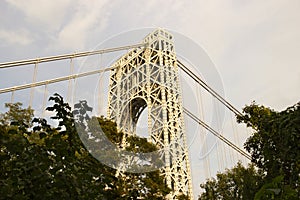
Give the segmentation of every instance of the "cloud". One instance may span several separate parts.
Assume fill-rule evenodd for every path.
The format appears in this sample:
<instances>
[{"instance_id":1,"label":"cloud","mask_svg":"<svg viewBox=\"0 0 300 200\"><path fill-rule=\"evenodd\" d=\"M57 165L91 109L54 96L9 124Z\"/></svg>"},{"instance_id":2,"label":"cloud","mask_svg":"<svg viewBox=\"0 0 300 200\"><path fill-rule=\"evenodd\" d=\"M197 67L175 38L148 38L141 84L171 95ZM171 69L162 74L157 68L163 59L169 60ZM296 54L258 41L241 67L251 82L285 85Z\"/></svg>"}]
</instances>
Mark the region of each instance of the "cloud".
<instances>
[{"instance_id":1,"label":"cloud","mask_svg":"<svg viewBox=\"0 0 300 200\"><path fill-rule=\"evenodd\" d=\"M0 30L0 40L2 41L0 45L0 46L11 45L21 45L23 46L31 44L33 41L32 37L31 37L29 32L26 30L22 29L20 30Z\"/></svg>"},{"instance_id":2,"label":"cloud","mask_svg":"<svg viewBox=\"0 0 300 200\"><path fill-rule=\"evenodd\" d=\"M246 1L218 1L214 0L184 1L175 0L155 1L126 1L118 0L114 1L102 0L98 1L92 0L88 1L82 0L25 0L6 0L8 6L0 6L2 21L0 31L0 49L3 59L24 57L24 55L31 57L38 55L55 55L64 52L73 52L77 50L88 50L89 45L95 45L112 35L135 28L150 27L162 27L177 31L191 38L206 49L208 54L216 65L223 79L225 91L229 101L239 109L253 100L276 109L283 109L299 100L300 73L299 69L300 57L299 59L300 30L299 26L300 14L300 0ZM63 74L62 68L54 69L50 67L45 75ZM32 79L32 73L19 73L23 77L14 77L21 80L25 78ZM199 180L194 179L195 195L199 192ZM2 81L7 76L7 83L11 84L12 80L8 81L9 76L3 71L1 75ZM199 170L196 165L199 161L193 160L194 171Z\"/></svg>"},{"instance_id":3,"label":"cloud","mask_svg":"<svg viewBox=\"0 0 300 200\"><path fill-rule=\"evenodd\" d=\"M117 34L125 31L147 27L158 27L167 28L171 26L177 24L179 27L184 19L177 17L181 11L184 7L184 3L179 0L151 1L127 1L117 0L113 2L113 6L109 6L109 10L110 14L109 22L107 26L107 30L111 33L106 35L108 37L112 34Z\"/></svg>"},{"instance_id":4,"label":"cloud","mask_svg":"<svg viewBox=\"0 0 300 200\"><path fill-rule=\"evenodd\" d=\"M110 14L106 10L108 0L98 1L87 1L79 0L76 5L74 9L74 13L57 34L55 37L54 46L56 46L65 49L74 50L83 49L89 36L93 32L97 31L102 30L106 27L108 19Z\"/></svg>"},{"instance_id":5,"label":"cloud","mask_svg":"<svg viewBox=\"0 0 300 200\"><path fill-rule=\"evenodd\" d=\"M216 65L224 81L225 90L231 99L236 100L233 104L241 107L246 103L250 102L255 99L263 100L262 103L277 108L287 107L292 101L296 102L299 97L296 86L298 84L296 74L299 78L299 56L298 56L300 40L300 29L298 25L300 18L299 8L300 4L299 1L287 1L277 0L272 2L268 1L261 2L253 1L249 2L239 1L229 3L223 2L210 1L193 3L185 3L182 7L181 12L176 13L176 19L179 24L172 27L203 45L209 55ZM274 85L271 81L265 82L265 80L281 80L280 84ZM282 88L289 88L284 93ZM244 92L246 95L239 95ZM238 88L236 83L239 83Z\"/></svg>"},{"instance_id":6,"label":"cloud","mask_svg":"<svg viewBox=\"0 0 300 200\"><path fill-rule=\"evenodd\" d=\"M25 15L25 20L31 24L29 25L34 25L44 29L48 31L54 31L59 29L63 22L65 16L68 12L67 13L67 8L70 7L71 0L64 0L56 1L42 0L38 1L32 0L25 0L27 1L19 0L7 0L7 3L19 10Z\"/></svg>"},{"instance_id":7,"label":"cloud","mask_svg":"<svg viewBox=\"0 0 300 200\"><path fill-rule=\"evenodd\" d=\"M83 50L87 46L87 41L95 32L99 33L107 26L111 9L115 3L104 0L99 1L95 0L86 1L84 0L73 0L75 1L67 0L55 1L43 0L39 1L31 0L24 1L20 0L6 0L7 4L18 11L17 13L21 15L24 19L22 19L18 16L11 17L18 26L25 28L35 34L35 40L39 40L44 43L43 48L48 52L58 51L56 52L68 51Z\"/></svg>"}]
</instances>

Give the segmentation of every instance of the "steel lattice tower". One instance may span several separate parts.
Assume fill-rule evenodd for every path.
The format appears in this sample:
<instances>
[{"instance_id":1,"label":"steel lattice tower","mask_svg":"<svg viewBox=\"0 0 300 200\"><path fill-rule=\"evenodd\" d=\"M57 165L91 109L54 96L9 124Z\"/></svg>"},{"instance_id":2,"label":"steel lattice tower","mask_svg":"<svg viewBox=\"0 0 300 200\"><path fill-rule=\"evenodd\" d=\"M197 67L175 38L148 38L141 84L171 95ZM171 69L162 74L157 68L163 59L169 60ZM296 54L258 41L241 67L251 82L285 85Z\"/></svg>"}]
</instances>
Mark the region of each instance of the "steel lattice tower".
<instances>
[{"instance_id":1,"label":"steel lattice tower","mask_svg":"<svg viewBox=\"0 0 300 200\"><path fill-rule=\"evenodd\" d=\"M109 87L108 108L108 117L115 121L119 129L125 133L125 144L126 142L126 136L135 134L137 121L143 110L148 107L148 130L149 136L148 140L157 145L158 148L165 149L164 154L164 160L166 165L161 171L165 176L167 185L175 191L168 199L175 199L178 194L187 194L193 200L191 176L188 154L183 114L182 99L179 78L177 62L172 35L164 30L158 29L146 37L142 42L148 44L146 48L140 47L132 50L115 62L113 70L111 70Z\"/></svg>"}]
</instances>

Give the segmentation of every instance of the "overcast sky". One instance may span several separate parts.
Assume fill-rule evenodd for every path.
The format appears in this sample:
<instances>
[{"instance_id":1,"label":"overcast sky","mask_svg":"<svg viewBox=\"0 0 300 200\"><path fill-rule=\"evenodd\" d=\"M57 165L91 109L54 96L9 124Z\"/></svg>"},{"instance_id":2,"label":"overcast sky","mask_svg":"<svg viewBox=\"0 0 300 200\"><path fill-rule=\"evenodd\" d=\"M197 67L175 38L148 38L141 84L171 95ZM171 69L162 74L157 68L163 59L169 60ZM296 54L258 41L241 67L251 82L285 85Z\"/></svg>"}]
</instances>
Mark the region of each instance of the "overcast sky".
<instances>
[{"instance_id":1,"label":"overcast sky","mask_svg":"<svg viewBox=\"0 0 300 200\"><path fill-rule=\"evenodd\" d=\"M277 110L281 110L298 102L300 97L300 0L269 0L261 1L229 0L181 1L177 0L151 1L125 1L117 0L113 1L103 0L99 1L69 0L39 0L9 0L0 2L0 63L9 61L90 50L103 41L112 36L125 31L147 27L161 27L178 32L190 38L203 48L214 63L222 79L226 98L239 109L254 100L258 103L268 106ZM0 87L2 88L18 84L29 83L32 79L32 70L25 71L9 70L0 70ZM0 98L2 102L8 99Z\"/></svg>"},{"instance_id":2,"label":"overcast sky","mask_svg":"<svg viewBox=\"0 0 300 200\"><path fill-rule=\"evenodd\" d=\"M283 109L299 101L300 97L299 89L300 85L300 2L296 0L236 1L177 1L173 0L157 1L113 1L103 0L99 1L67 0L54 1L42 0L38 1L30 0L0 1L0 53L1 51L0 62L39 57L64 53L69 53L93 49L95 45L111 36L128 30L146 27L161 27L176 31L189 37L205 49L221 74L226 96L236 107L240 108L254 100L260 103L279 110ZM24 74L14 74L16 79Z\"/></svg>"}]
</instances>

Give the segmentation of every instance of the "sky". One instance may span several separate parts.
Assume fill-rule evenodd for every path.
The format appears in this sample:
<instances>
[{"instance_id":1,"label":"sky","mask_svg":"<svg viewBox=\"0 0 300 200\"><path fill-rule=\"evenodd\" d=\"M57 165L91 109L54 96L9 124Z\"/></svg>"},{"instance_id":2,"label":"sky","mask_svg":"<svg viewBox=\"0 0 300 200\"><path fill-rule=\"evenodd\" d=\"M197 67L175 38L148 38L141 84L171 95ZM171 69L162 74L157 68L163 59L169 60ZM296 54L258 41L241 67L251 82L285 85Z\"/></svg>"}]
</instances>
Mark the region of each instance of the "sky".
<instances>
[{"instance_id":1,"label":"sky","mask_svg":"<svg viewBox=\"0 0 300 200\"><path fill-rule=\"evenodd\" d=\"M80 0L42 0L38 1L30 0L5 0L0 2L0 63L10 61L91 50L104 41L123 32L147 28L154 28L161 27L181 34L189 38L204 49L221 77L225 98L240 110L246 105L254 101L277 110L282 110L297 103L300 99L300 11L300 0L267 0L263 1L227 0L219 1L215 0L205 1L201 0L181 1L177 0L151 1L92 0L88 1ZM32 82L33 67L22 67L17 69L0 69L0 88ZM38 70L37 80L67 75L70 68L64 68L59 65L55 66L44 64L48 66ZM11 98L9 95L0 95L1 106ZM28 98L28 91L20 94L19 99ZM41 94L44 89L40 89Z\"/></svg>"}]
</instances>

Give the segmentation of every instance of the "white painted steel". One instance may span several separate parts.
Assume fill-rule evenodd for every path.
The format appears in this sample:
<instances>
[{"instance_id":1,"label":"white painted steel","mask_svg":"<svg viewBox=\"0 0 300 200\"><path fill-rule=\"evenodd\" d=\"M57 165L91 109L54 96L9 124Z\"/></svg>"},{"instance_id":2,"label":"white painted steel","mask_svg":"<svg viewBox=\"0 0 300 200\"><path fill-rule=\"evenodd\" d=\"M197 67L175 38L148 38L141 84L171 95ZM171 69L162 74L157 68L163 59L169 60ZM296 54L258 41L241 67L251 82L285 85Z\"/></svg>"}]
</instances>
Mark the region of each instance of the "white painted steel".
<instances>
[{"instance_id":1,"label":"white painted steel","mask_svg":"<svg viewBox=\"0 0 300 200\"><path fill-rule=\"evenodd\" d=\"M187 195L193 200L192 185L189 158L186 141L186 137L183 114L182 97L179 80L177 60L174 47L173 36L164 30L158 29L146 37L142 42L149 45L145 48L136 48L132 50L115 62L110 76L108 106L108 117L114 120L117 124L118 128L124 132L125 136L122 143L122 147L126 147L126 136L135 135L137 122L143 110L148 107L148 132L150 136L148 140L154 143L159 148L164 150L164 155L165 167L160 171L166 176L165 180L167 184L174 192L167 198L174 199L182 193Z\"/></svg>"}]
</instances>

